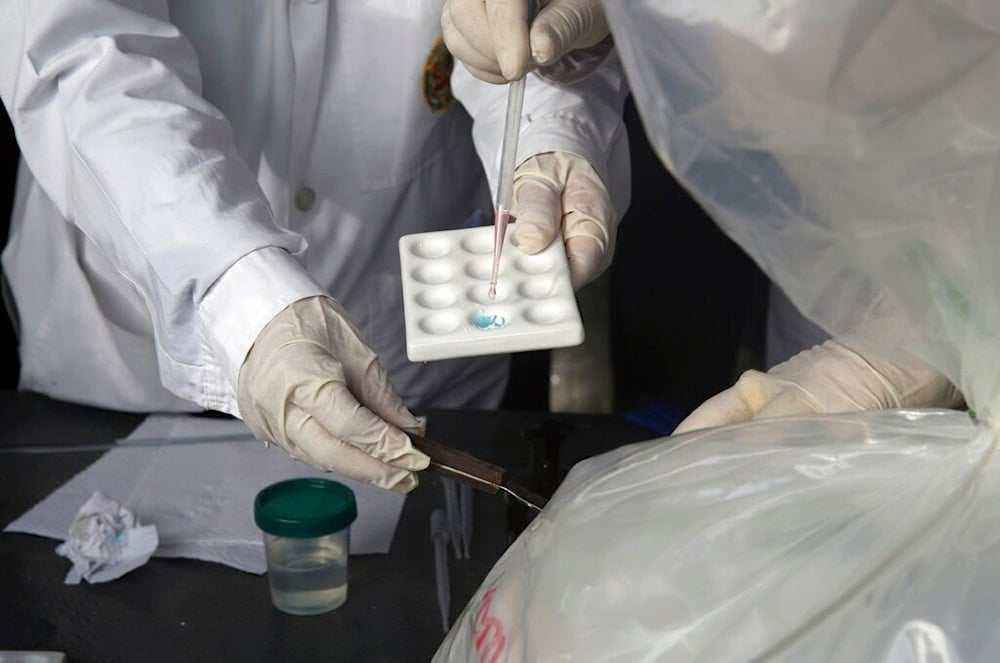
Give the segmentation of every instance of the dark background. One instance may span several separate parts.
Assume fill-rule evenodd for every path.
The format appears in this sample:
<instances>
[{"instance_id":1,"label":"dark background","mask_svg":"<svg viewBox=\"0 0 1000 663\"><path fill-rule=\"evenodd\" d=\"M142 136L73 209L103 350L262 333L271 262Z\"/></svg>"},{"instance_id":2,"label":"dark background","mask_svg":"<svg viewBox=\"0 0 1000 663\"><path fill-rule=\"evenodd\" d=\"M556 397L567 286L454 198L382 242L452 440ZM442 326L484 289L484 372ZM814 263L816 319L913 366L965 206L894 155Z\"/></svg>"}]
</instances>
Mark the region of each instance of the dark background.
<instances>
[{"instance_id":1,"label":"dark background","mask_svg":"<svg viewBox=\"0 0 1000 663\"><path fill-rule=\"evenodd\" d=\"M610 274L609 319L614 367L615 409L620 412L653 405L665 405L683 414L730 384L742 369L761 366L766 279L750 259L719 230L662 166L649 145L632 102L625 107L632 155L632 203L620 226L616 255ZM548 400L548 356L543 352L517 355L506 406L523 409L546 409ZM5 111L0 118L0 238L5 244L19 152ZM0 387L16 387L19 366L16 338L6 310L0 317Z\"/></svg>"},{"instance_id":2,"label":"dark background","mask_svg":"<svg viewBox=\"0 0 1000 663\"><path fill-rule=\"evenodd\" d=\"M19 154L9 118L4 108L0 104L0 245L6 244L7 235ZM1 308L0 313L0 388L12 388L16 386L19 367L16 338L6 308Z\"/></svg>"},{"instance_id":3,"label":"dark background","mask_svg":"<svg viewBox=\"0 0 1000 663\"><path fill-rule=\"evenodd\" d=\"M752 260L729 239L664 168L647 141L638 114L630 100L624 113L630 141L632 177L632 202L621 223L611 277L610 325L615 373L616 410L626 410L652 402L665 402L685 413L730 384L747 368L762 368L767 279Z\"/></svg>"}]
</instances>

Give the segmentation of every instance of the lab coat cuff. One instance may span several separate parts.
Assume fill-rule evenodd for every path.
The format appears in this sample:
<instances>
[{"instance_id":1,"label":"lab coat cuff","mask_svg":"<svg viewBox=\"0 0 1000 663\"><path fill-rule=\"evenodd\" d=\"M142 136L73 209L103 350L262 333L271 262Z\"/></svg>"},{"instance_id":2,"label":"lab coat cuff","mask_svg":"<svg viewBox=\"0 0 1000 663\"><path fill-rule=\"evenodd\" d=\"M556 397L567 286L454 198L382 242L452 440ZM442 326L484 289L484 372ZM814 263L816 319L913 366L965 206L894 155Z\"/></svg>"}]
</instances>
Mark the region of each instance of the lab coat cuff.
<instances>
[{"instance_id":1,"label":"lab coat cuff","mask_svg":"<svg viewBox=\"0 0 1000 663\"><path fill-rule=\"evenodd\" d=\"M302 298L327 294L305 271L302 265L284 249L269 247L248 254L235 263L216 281L203 299L199 307L199 316L204 327L209 350L220 369L220 385L205 385L207 390L216 392L223 405L221 409L237 416L236 391L240 369L245 358L259 333L273 317L289 305Z\"/></svg>"}]
</instances>

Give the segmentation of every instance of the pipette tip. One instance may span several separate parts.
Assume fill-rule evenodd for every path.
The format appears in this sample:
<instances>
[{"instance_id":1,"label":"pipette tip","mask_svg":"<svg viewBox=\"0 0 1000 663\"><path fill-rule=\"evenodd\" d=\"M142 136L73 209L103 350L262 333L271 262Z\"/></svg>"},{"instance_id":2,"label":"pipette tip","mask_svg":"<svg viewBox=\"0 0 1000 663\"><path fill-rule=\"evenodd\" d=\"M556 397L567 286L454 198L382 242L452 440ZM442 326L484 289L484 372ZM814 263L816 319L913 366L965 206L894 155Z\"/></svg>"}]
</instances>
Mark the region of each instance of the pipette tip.
<instances>
[{"instance_id":1,"label":"pipette tip","mask_svg":"<svg viewBox=\"0 0 1000 663\"><path fill-rule=\"evenodd\" d=\"M488 293L489 300L494 300L496 296L496 289L498 281L500 261L505 236L508 223L510 218L510 212L502 206L498 208L495 219L494 230L495 234L494 239L493 261Z\"/></svg>"}]
</instances>

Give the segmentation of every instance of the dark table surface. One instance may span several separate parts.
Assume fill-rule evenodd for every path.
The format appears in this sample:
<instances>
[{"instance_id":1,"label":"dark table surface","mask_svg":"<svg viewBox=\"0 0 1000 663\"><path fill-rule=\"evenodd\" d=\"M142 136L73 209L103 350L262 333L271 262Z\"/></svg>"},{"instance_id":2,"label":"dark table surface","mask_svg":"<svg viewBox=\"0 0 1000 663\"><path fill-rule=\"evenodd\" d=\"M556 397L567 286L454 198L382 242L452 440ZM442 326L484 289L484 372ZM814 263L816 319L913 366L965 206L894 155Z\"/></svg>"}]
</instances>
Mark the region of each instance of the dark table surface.
<instances>
[{"instance_id":1,"label":"dark table surface","mask_svg":"<svg viewBox=\"0 0 1000 663\"><path fill-rule=\"evenodd\" d=\"M267 579L222 565L194 560L155 558L127 575L105 584L64 585L70 562L55 553L56 540L20 534L0 533L0 650L64 651L69 661L429 661L444 636L437 599L430 527L431 512L445 505L439 477L424 474L419 487L408 496L389 554L350 557L348 602L335 611L312 617L289 616L271 607ZM0 529L106 453L101 447L129 434L145 417L57 402L34 394L0 391ZM655 437L656 433L612 416L498 411L434 411L427 411L428 436L507 468L509 475L548 495L576 461L624 444ZM459 559L449 553L452 621L456 618L500 555L528 522L525 510L501 496L473 493L474 526L470 559Z\"/></svg>"}]
</instances>

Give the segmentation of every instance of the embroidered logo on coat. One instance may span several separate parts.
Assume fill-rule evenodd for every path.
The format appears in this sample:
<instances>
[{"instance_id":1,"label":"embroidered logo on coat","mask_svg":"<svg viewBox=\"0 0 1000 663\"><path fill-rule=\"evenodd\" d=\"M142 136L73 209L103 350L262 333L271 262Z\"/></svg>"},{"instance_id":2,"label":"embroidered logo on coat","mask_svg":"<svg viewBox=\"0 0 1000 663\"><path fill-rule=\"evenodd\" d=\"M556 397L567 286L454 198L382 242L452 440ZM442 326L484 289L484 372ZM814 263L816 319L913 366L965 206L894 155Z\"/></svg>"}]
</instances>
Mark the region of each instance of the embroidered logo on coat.
<instances>
[{"instance_id":1,"label":"embroidered logo on coat","mask_svg":"<svg viewBox=\"0 0 1000 663\"><path fill-rule=\"evenodd\" d=\"M454 99L450 86L450 78L454 65L454 59L451 53L446 48L443 37L439 37L431 49L424 63L422 78L422 86L423 98L434 113L442 112L450 106Z\"/></svg>"}]
</instances>

